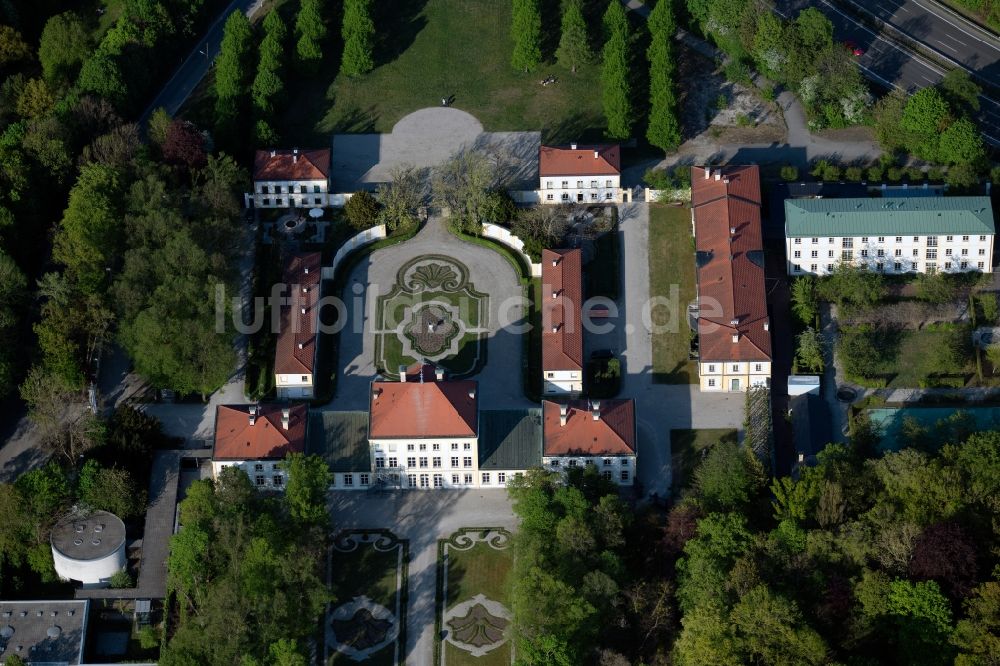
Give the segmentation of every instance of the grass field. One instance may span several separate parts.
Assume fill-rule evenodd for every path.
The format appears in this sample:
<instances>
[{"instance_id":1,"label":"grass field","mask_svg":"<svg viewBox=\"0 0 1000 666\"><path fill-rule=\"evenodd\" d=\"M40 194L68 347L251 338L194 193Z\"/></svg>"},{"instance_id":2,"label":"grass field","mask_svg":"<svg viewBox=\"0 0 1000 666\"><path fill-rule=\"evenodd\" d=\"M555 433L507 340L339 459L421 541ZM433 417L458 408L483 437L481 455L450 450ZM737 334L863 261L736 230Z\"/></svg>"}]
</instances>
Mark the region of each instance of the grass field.
<instances>
[{"instance_id":1,"label":"grass field","mask_svg":"<svg viewBox=\"0 0 1000 666\"><path fill-rule=\"evenodd\" d=\"M975 357L971 347L970 328L967 324L930 324L919 330L876 331L877 340L876 345L880 353L880 362L872 367L869 376L887 380L887 388L919 388L936 386L961 387L976 374Z\"/></svg>"},{"instance_id":2,"label":"grass field","mask_svg":"<svg viewBox=\"0 0 1000 666\"><path fill-rule=\"evenodd\" d=\"M655 383L678 384L698 383L696 363L689 360L690 332L686 317L687 306L695 297L695 273L689 208L650 204L650 211L648 255L651 297L671 298L673 284L678 286L676 307L673 313L667 312L665 308L660 307L653 310L654 325L663 326L672 313L677 317L675 330L654 333L652 341L653 369Z\"/></svg>"},{"instance_id":3,"label":"grass field","mask_svg":"<svg viewBox=\"0 0 1000 666\"><path fill-rule=\"evenodd\" d=\"M544 66L534 73L520 73L511 68L510 2L506 0L394 0L375 4L377 34L376 67L371 73L354 80L336 74L340 58L327 58L318 75L285 87L289 93L283 118L276 123L286 140L304 144L328 141L330 132L388 132L399 119L416 109L439 105L441 98L454 95L454 107L473 113L488 130L542 129L546 141L599 138L604 125L599 95L595 93L599 69L596 64L585 66L575 74L554 65ZM538 82L550 74L558 75L558 83L544 87ZM325 49L340 50L339 40L328 40ZM330 24L331 33L339 33L340 25Z\"/></svg>"},{"instance_id":4,"label":"grass field","mask_svg":"<svg viewBox=\"0 0 1000 666\"><path fill-rule=\"evenodd\" d=\"M361 544L355 551L345 553L334 550L332 554L331 583L332 609L358 596L364 595L390 610L395 610L397 595L402 593L397 584L398 549L381 552L368 544ZM395 643L391 643L361 663L377 666L390 666L394 663ZM327 661L328 666L337 666L358 663L335 651ZM404 627L406 618L397 618ZM405 614L405 598L400 602Z\"/></svg>"},{"instance_id":5,"label":"grass field","mask_svg":"<svg viewBox=\"0 0 1000 666\"><path fill-rule=\"evenodd\" d=\"M480 593L509 607L508 578L512 565L512 549L496 550L483 541L468 550L448 549L448 568L447 572L448 588L444 603L445 610ZM445 663L449 666L510 666L512 658L509 641L481 657L476 657L443 640L441 644L444 651Z\"/></svg>"},{"instance_id":6,"label":"grass field","mask_svg":"<svg viewBox=\"0 0 1000 666\"><path fill-rule=\"evenodd\" d=\"M671 454L673 471L672 478L672 489L674 496L678 496L681 492L690 486L692 473L706 451L720 441L737 441L737 431L732 429L676 429L670 431L671 443Z\"/></svg>"}]
</instances>

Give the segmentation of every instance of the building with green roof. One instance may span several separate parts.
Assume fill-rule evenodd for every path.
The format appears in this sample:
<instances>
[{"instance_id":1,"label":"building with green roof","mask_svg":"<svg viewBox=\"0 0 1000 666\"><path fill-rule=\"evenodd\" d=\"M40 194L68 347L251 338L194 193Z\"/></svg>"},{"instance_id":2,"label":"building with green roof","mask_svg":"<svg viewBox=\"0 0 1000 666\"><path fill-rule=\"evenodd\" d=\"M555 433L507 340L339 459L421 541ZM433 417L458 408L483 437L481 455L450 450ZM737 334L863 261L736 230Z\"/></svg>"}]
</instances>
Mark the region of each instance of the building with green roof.
<instances>
[{"instance_id":1,"label":"building with green roof","mask_svg":"<svg viewBox=\"0 0 1000 666\"><path fill-rule=\"evenodd\" d=\"M814 274L826 275L842 262L865 266L869 269L886 273L991 271L995 225L990 198L983 196L957 196L953 197L829 198L787 199L784 203L787 268L790 275Z\"/></svg>"}]
</instances>

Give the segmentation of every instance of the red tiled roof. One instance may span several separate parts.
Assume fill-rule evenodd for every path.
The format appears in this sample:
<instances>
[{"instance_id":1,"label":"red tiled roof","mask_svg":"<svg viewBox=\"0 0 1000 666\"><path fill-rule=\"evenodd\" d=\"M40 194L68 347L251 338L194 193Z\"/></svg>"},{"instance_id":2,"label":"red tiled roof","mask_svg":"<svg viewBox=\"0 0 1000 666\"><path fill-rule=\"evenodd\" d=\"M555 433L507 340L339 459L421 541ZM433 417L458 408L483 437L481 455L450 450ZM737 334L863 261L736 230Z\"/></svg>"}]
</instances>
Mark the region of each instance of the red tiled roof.
<instances>
[{"instance_id":1,"label":"red tiled roof","mask_svg":"<svg viewBox=\"0 0 1000 666\"><path fill-rule=\"evenodd\" d=\"M692 196L698 269L697 274L700 314L698 322L700 361L768 361L772 358L770 334L765 328L768 318L767 312L760 213L761 203L758 166L731 166L711 169L710 178L705 178L705 169L692 166ZM733 342L733 334L738 334L738 342ZM716 171L720 173L719 181L715 179Z\"/></svg>"},{"instance_id":2,"label":"red tiled roof","mask_svg":"<svg viewBox=\"0 0 1000 666\"><path fill-rule=\"evenodd\" d=\"M250 424L250 405L221 405L217 406L213 460L274 459L282 459L290 452L304 452L307 415L307 406L303 404L289 406L278 404L264 404L257 406L257 415L253 425ZM282 425L282 409L289 409L289 423L287 431Z\"/></svg>"},{"instance_id":3,"label":"red tiled roof","mask_svg":"<svg viewBox=\"0 0 1000 666\"><path fill-rule=\"evenodd\" d=\"M316 321L322 269L321 253L293 254L286 264L283 280L288 287L289 304L281 307L280 329L275 352L275 374L313 374L318 339ZM303 292L303 287L309 291Z\"/></svg>"},{"instance_id":4,"label":"red tiled roof","mask_svg":"<svg viewBox=\"0 0 1000 666\"><path fill-rule=\"evenodd\" d=\"M331 149L308 149L306 150L278 150L274 151L260 150L256 151L254 165L254 180L274 181L295 180L327 180L330 171L331 157Z\"/></svg>"},{"instance_id":5,"label":"red tiled roof","mask_svg":"<svg viewBox=\"0 0 1000 666\"><path fill-rule=\"evenodd\" d=\"M571 147L563 147L541 146L539 152L539 176L575 176L620 175L620 151L618 143L610 145L578 145L575 149Z\"/></svg>"},{"instance_id":6,"label":"red tiled roof","mask_svg":"<svg viewBox=\"0 0 1000 666\"><path fill-rule=\"evenodd\" d=\"M572 455L632 455L636 453L634 400L622 400L606 400L596 401L598 408L593 411L591 401L581 400L571 401L566 404L567 412L566 425L561 425L561 403L543 401L543 456ZM592 417L595 410L599 415L597 421Z\"/></svg>"},{"instance_id":7,"label":"red tiled roof","mask_svg":"<svg viewBox=\"0 0 1000 666\"><path fill-rule=\"evenodd\" d=\"M432 366L430 371L413 374L407 373L408 381L404 382L372 381L369 435L371 439L400 438L433 438L454 437L469 438L478 436L478 395L477 382L468 380L456 381L449 380L435 381ZM421 373L425 379L420 380Z\"/></svg>"},{"instance_id":8,"label":"red tiled roof","mask_svg":"<svg viewBox=\"0 0 1000 666\"><path fill-rule=\"evenodd\" d=\"M561 250L544 249L542 253L542 371L564 371L583 370L583 335L581 318L582 294L582 254L579 249Z\"/></svg>"}]
</instances>

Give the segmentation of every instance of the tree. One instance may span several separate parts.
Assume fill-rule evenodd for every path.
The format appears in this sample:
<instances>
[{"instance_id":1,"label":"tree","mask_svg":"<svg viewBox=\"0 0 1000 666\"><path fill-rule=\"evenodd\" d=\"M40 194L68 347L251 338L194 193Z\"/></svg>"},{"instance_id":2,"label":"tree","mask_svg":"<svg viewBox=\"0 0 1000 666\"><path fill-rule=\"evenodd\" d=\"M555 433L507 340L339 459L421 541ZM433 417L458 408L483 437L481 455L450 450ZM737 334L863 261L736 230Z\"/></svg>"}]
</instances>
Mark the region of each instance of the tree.
<instances>
[{"instance_id":1,"label":"tree","mask_svg":"<svg viewBox=\"0 0 1000 666\"><path fill-rule=\"evenodd\" d=\"M701 666L705 664L712 664L720 666L740 666L745 663L741 653L739 640L733 635L733 630L724 607L717 601L701 605L684 614L681 620L682 629L675 643L672 656L676 666Z\"/></svg>"},{"instance_id":2,"label":"tree","mask_svg":"<svg viewBox=\"0 0 1000 666\"><path fill-rule=\"evenodd\" d=\"M681 138L673 76L674 72L671 43L676 27L672 11L672 2L664 0L656 4L649 17L648 22L651 35L651 41L647 51L650 67L650 113L647 137L651 144L655 145L667 152L671 152L679 146Z\"/></svg>"},{"instance_id":3,"label":"tree","mask_svg":"<svg viewBox=\"0 0 1000 666\"><path fill-rule=\"evenodd\" d=\"M633 116L629 75L629 35L627 21L623 24L614 17L624 12L619 2L611 2L605 16L605 24L614 28L603 46L601 80L602 104L607 125L607 135L612 138L625 140L631 136Z\"/></svg>"},{"instance_id":4,"label":"tree","mask_svg":"<svg viewBox=\"0 0 1000 666\"><path fill-rule=\"evenodd\" d=\"M852 306L860 310L864 310L873 307L883 299L885 291L885 277L880 273L869 271L865 267L842 263L836 266L833 272L817 283L817 293L822 299L836 303L841 306Z\"/></svg>"},{"instance_id":5,"label":"tree","mask_svg":"<svg viewBox=\"0 0 1000 666\"><path fill-rule=\"evenodd\" d=\"M282 62L284 51L284 42L287 30L279 12L272 9L266 17L264 21L265 36L260 45L260 58L256 75L251 87L253 103L256 111L261 119L267 119L273 113L275 102L283 89L283 83L281 79Z\"/></svg>"},{"instance_id":6,"label":"tree","mask_svg":"<svg viewBox=\"0 0 1000 666\"><path fill-rule=\"evenodd\" d=\"M975 589L973 595L964 601L965 618L959 621L951 638L951 643L959 649L955 662L956 666L977 666L997 663L1000 659L1000 583L993 581L984 583Z\"/></svg>"},{"instance_id":7,"label":"tree","mask_svg":"<svg viewBox=\"0 0 1000 666\"><path fill-rule=\"evenodd\" d=\"M286 498L291 516L298 524L308 526L322 525L328 523L329 519L326 502L326 492L332 482L333 476L325 460L321 456L292 453L287 456L284 464L288 474L288 483L286 489Z\"/></svg>"},{"instance_id":8,"label":"tree","mask_svg":"<svg viewBox=\"0 0 1000 666\"><path fill-rule=\"evenodd\" d=\"M128 90L120 66L116 60L98 51L83 63L77 82L82 91L92 93L105 99L115 106L119 106L124 103L128 94Z\"/></svg>"},{"instance_id":9,"label":"tree","mask_svg":"<svg viewBox=\"0 0 1000 666\"><path fill-rule=\"evenodd\" d=\"M986 152L981 134L973 122L967 118L960 118L947 127L940 135L936 161L947 164L959 164L978 165L983 162Z\"/></svg>"},{"instance_id":10,"label":"tree","mask_svg":"<svg viewBox=\"0 0 1000 666\"><path fill-rule=\"evenodd\" d=\"M750 661L771 664L821 664L827 662L827 649L820 635L805 624L798 609L794 603L774 593L764 585L758 585L744 595L732 610L731 618L741 640L742 652L751 657Z\"/></svg>"},{"instance_id":11,"label":"tree","mask_svg":"<svg viewBox=\"0 0 1000 666\"><path fill-rule=\"evenodd\" d=\"M18 31L7 25L0 25L0 67L4 67L11 64L27 59L31 56L31 49Z\"/></svg>"},{"instance_id":12,"label":"tree","mask_svg":"<svg viewBox=\"0 0 1000 666\"><path fill-rule=\"evenodd\" d=\"M825 341L822 334L815 329L809 327L796 337L797 346L795 359L801 369L811 372L822 372L824 365L824 355Z\"/></svg>"},{"instance_id":13,"label":"tree","mask_svg":"<svg viewBox=\"0 0 1000 666\"><path fill-rule=\"evenodd\" d=\"M916 285L917 294L920 299L931 303L940 304L955 300L958 295L956 289L959 285L951 276L945 273L938 273L932 274L922 273L917 276Z\"/></svg>"},{"instance_id":14,"label":"tree","mask_svg":"<svg viewBox=\"0 0 1000 666\"><path fill-rule=\"evenodd\" d=\"M581 9L579 0L571 0L565 4L562 17L560 41L556 53L556 57L560 65L568 68L575 74L578 67L589 63L594 59L589 43L589 36L585 20Z\"/></svg>"},{"instance_id":15,"label":"tree","mask_svg":"<svg viewBox=\"0 0 1000 666\"><path fill-rule=\"evenodd\" d=\"M299 11L296 18L295 31L298 36L296 51L300 65L307 70L312 70L317 66L322 58L321 42L327 37L327 29L323 17L323 0L301 0ZM349 9L349 5L345 5L345 16Z\"/></svg>"},{"instance_id":16,"label":"tree","mask_svg":"<svg viewBox=\"0 0 1000 666\"><path fill-rule=\"evenodd\" d=\"M929 87L920 90L911 96L906 104L900 119L900 127L909 134L907 145L912 152L923 159L935 161L938 155L938 138L941 132L946 129L950 122L950 111L947 102L937 88Z\"/></svg>"},{"instance_id":17,"label":"tree","mask_svg":"<svg viewBox=\"0 0 1000 666\"><path fill-rule=\"evenodd\" d=\"M365 190L359 190L350 197L344 207L345 214L352 227L360 231L376 226L379 221L380 208L379 203L371 193Z\"/></svg>"},{"instance_id":18,"label":"tree","mask_svg":"<svg viewBox=\"0 0 1000 666\"><path fill-rule=\"evenodd\" d=\"M114 169L103 165L92 164L81 168L79 177L70 193L69 202L56 234L53 253L54 257L66 266L68 272L86 293L96 293L107 288L107 273L120 255L123 241L119 204L121 195L121 187L119 175Z\"/></svg>"},{"instance_id":19,"label":"tree","mask_svg":"<svg viewBox=\"0 0 1000 666\"><path fill-rule=\"evenodd\" d=\"M860 326L842 330L837 343L837 352L843 363L847 373L856 377L870 377L877 373L884 357L884 350L877 344L877 337L871 327Z\"/></svg>"},{"instance_id":20,"label":"tree","mask_svg":"<svg viewBox=\"0 0 1000 666\"><path fill-rule=\"evenodd\" d=\"M792 310L803 324L810 325L814 323L818 314L817 291L817 279L809 274L795 279L792 283L791 290Z\"/></svg>"},{"instance_id":21,"label":"tree","mask_svg":"<svg viewBox=\"0 0 1000 666\"><path fill-rule=\"evenodd\" d=\"M78 482L80 501L90 509L108 511L122 518L128 518L142 514L145 509L145 491L140 491L130 474L125 469L101 467L95 460L89 460L81 470Z\"/></svg>"},{"instance_id":22,"label":"tree","mask_svg":"<svg viewBox=\"0 0 1000 666\"><path fill-rule=\"evenodd\" d=\"M511 34L514 40L512 59L512 65L516 69L527 73L534 70L541 62L541 15L538 0L513 0Z\"/></svg>"},{"instance_id":23,"label":"tree","mask_svg":"<svg viewBox=\"0 0 1000 666\"><path fill-rule=\"evenodd\" d=\"M250 59L253 42L252 28L246 15L241 10L230 14L226 21L219 54L216 60L215 75L216 110L217 121L224 124L233 121L240 111L241 101L249 92L250 82L248 63Z\"/></svg>"},{"instance_id":24,"label":"tree","mask_svg":"<svg viewBox=\"0 0 1000 666\"><path fill-rule=\"evenodd\" d=\"M694 486L700 498L709 511L723 511L734 510L746 505L755 490L756 482L752 471L746 463L746 453L733 441L720 441L710 448L707 455L694 471Z\"/></svg>"},{"instance_id":25,"label":"tree","mask_svg":"<svg viewBox=\"0 0 1000 666\"><path fill-rule=\"evenodd\" d=\"M174 119L168 127L166 135L161 147L164 159L168 163L184 166L189 170L203 168L207 163L207 153L205 136L193 123L179 119Z\"/></svg>"},{"instance_id":26,"label":"tree","mask_svg":"<svg viewBox=\"0 0 1000 666\"><path fill-rule=\"evenodd\" d=\"M433 171L431 185L432 197L437 206L450 208L453 223L461 232L478 234L481 230L482 211L487 201L489 191L498 185L496 175L489 162L482 153L463 149Z\"/></svg>"},{"instance_id":27,"label":"tree","mask_svg":"<svg viewBox=\"0 0 1000 666\"><path fill-rule=\"evenodd\" d=\"M941 593L937 584L932 581L913 583L903 580L897 580L889 583L888 610L895 620L899 633L898 645L903 663L932 663L945 664L950 662L948 637L952 630L952 616L949 602Z\"/></svg>"},{"instance_id":28,"label":"tree","mask_svg":"<svg viewBox=\"0 0 1000 666\"><path fill-rule=\"evenodd\" d=\"M68 11L48 18L41 35L38 53L44 77L50 83L72 80L82 64L88 57L91 50L90 33L81 17L74 12Z\"/></svg>"},{"instance_id":29,"label":"tree","mask_svg":"<svg viewBox=\"0 0 1000 666\"><path fill-rule=\"evenodd\" d=\"M952 109L964 110L966 113L978 111L980 107L979 96L982 91L981 87L972 80L968 72L960 67L948 71L939 83L938 87Z\"/></svg>"},{"instance_id":30,"label":"tree","mask_svg":"<svg viewBox=\"0 0 1000 666\"><path fill-rule=\"evenodd\" d=\"M934 580L943 585L953 598L963 598L969 594L977 577L977 553L974 543L962 528L954 523L946 522L929 525L915 541L909 567L909 575L918 580Z\"/></svg>"},{"instance_id":31,"label":"tree","mask_svg":"<svg viewBox=\"0 0 1000 666\"><path fill-rule=\"evenodd\" d=\"M374 67L373 46L375 31L374 23L371 17L371 7L370 0L345 0L342 33L344 41L344 47L341 65L341 72L347 76L357 77L367 73Z\"/></svg>"},{"instance_id":32,"label":"tree","mask_svg":"<svg viewBox=\"0 0 1000 666\"><path fill-rule=\"evenodd\" d=\"M378 222L386 226L388 232L401 228L407 228L416 223L418 210L426 198L424 179L413 166L399 166L392 169L388 183L378 183L375 198L380 206Z\"/></svg>"}]
</instances>

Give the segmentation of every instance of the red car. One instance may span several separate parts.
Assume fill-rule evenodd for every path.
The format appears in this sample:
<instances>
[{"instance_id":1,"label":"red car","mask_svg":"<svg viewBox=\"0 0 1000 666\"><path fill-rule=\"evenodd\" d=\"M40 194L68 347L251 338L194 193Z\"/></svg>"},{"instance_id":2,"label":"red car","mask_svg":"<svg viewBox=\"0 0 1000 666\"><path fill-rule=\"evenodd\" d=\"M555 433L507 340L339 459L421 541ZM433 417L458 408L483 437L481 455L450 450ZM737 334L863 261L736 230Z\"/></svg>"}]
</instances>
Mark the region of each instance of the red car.
<instances>
[{"instance_id":1,"label":"red car","mask_svg":"<svg viewBox=\"0 0 1000 666\"><path fill-rule=\"evenodd\" d=\"M863 55L865 51L861 48L856 45L853 41L848 40L843 42L844 46L856 57L859 57Z\"/></svg>"}]
</instances>

